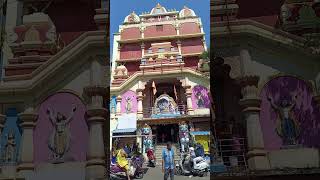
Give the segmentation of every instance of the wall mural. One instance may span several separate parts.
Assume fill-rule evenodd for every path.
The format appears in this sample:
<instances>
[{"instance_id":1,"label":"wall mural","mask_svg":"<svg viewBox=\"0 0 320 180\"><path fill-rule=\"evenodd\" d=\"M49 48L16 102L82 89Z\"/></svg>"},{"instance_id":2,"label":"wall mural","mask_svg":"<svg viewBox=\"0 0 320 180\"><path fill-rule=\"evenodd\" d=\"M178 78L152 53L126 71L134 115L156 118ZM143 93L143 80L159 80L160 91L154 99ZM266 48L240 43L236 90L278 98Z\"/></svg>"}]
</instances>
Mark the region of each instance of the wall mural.
<instances>
[{"instance_id":1,"label":"wall mural","mask_svg":"<svg viewBox=\"0 0 320 180\"><path fill-rule=\"evenodd\" d=\"M21 133L20 128L18 125L19 123L17 115L17 110L14 108L9 108L6 113L6 121L1 135L0 152L0 160L1 164L13 164L17 162L19 154L19 148L21 137Z\"/></svg>"},{"instance_id":2,"label":"wall mural","mask_svg":"<svg viewBox=\"0 0 320 180\"><path fill-rule=\"evenodd\" d=\"M320 143L318 140L320 137L320 122L316 120L320 118L320 112L316 104L312 98L312 90L305 81L293 77L283 76L284 77L279 77L272 80L264 87L260 95L262 100L261 106L260 119L262 129L264 137L265 148L268 150L275 150L281 148L287 148L300 146L307 147L320 147Z\"/></svg>"},{"instance_id":3,"label":"wall mural","mask_svg":"<svg viewBox=\"0 0 320 180\"><path fill-rule=\"evenodd\" d=\"M136 93L130 90L121 95L122 98L121 103L121 113L136 113L137 111L137 97Z\"/></svg>"},{"instance_id":4,"label":"wall mural","mask_svg":"<svg viewBox=\"0 0 320 180\"><path fill-rule=\"evenodd\" d=\"M208 89L206 87L199 85L195 86L194 86L192 90L192 105L194 109L209 108L210 108L210 100L208 94Z\"/></svg>"},{"instance_id":5,"label":"wall mural","mask_svg":"<svg viewBox=\"0 0 320 180\"><path fill-rule=\"evenodd\" d=\"M47 98L41 105L38 112L39 116L34 135L34 155L35 163L47 162L58 163L68 161L86 161L86 154L88 143L88 129L86 121L84 117L85 113L85 106L82 102L76 95L69 93L57 93Z\"/></svg>"}]
</instances>

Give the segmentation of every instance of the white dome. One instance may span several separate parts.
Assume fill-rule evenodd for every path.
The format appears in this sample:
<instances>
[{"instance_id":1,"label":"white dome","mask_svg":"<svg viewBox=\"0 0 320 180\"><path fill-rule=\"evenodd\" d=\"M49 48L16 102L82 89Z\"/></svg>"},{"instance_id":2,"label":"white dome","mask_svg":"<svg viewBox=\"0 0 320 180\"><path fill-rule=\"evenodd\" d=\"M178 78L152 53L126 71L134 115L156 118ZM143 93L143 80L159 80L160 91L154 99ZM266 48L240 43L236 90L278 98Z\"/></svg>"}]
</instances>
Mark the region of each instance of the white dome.
<instances>
[{"instance_id":1,"label":"white dome","mask_svg":"<svg viewBox=\"0 0 320 180\"><path fill-rule=\"evenodd\" d=\"M155 7L151 10L150 15L156 14L160 14L167 13L167 12L166 8L162 6L158 3L156 6L157 7Z\"/></svg>"},{"instance_id":2,"label":"white dome","mask_svg":"<svg viewBox=\"0 0 320 180\"><path fill-rule=\"evenodd\" d=\"M195 17L196 16L195 12L191 9L185 6L180 12L179 15L180 18L187 17Z\"/></svg>"},{"instance_id":3,"label":"white dome","mask_svg":"<svg viewBox=\"0 0 320 180\"><path fill-rule=\"evenodd\" d=\"M140 22L140 19L138 15L134 12L133 12L127 16L126 17L124 21L124 23L136 23Z\"/></svg>"}]
</instances>

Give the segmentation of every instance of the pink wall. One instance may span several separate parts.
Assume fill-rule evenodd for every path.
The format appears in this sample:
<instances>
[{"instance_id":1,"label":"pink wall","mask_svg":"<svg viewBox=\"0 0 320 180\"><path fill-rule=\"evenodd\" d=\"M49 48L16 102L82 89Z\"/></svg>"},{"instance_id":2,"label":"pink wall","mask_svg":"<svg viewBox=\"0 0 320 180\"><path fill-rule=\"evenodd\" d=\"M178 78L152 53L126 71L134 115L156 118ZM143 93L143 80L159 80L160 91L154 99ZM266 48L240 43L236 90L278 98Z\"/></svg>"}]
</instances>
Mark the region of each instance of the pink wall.
<instances>
[{"instance_id":1,"label":"pink wall","mask_svg":"<svg viewBox=\"0 0 320 180\"><path fill-rule=\"evenodd\" d=\"M56 112L60 112L67 116L68 116L72 109L72 105L75 104L77 108L73 119L69 125L71 137L70 149L65 158L65 161L86 161L86 153L88 145L88 129L86 121L84 117L86 111L85 106L80 99L76 96L70 93L56 93L45 100L40 106L38 111L39 115L36 126L34 134L34 161L36 164L44 162L49 162L49 159L51 152L48 147L49 138L52 132L53 127L49 119L47 114L47 110L49 107Z\"/></svg>"},{"instance_id":2,"label":"pink wall","mask_svg":"<svg viewBox=\"0 0 320 180\"><path fill-rule=\"evenodd\" d=\"M185 65L185 67L189 67L195 69L197 68L199 60L199 57L192 56L194 57L187 57L183 58Z\"/></svg>"},{"instance_id":3,"label":"pink wall","mask_svg":"<svg viewBox=\"0 0 320 180\"><path fill-rule=\"evenodd\" d=\"M200 33L201 31L199 27L200 26L193 22L189 22L181 24L180 34L189 34Z\"/></svg>"},{"instance_id":4,"label":"pink wall","mask_svg":"<svg viewBox=\"0 0 320 180\"><path fill-rule=\"evenodd\" d=\"M181 41L182 44L181 47L182 54L197 53L202 53L204 51L203 42L202 43L201 38L189 38L191 39L186 39Z\"/></svg>"},{"instance_id":5,"label":"pink wall","mask_svg":"<svg viewBox=\"0 0 320 180\"><path fill-rule=\"evenodd\" d=\"M157 30L157 27L155 26L148 26L144 32L144 36L147 37L154 37L165 36L176 35L176 30L173 25L165 24L167 25L163 25L163 30Z\"/></svg>"},{"instance_id":6,"label":"pink wall","mask_svg":"<svg viewBox=\"0 0 320 180\"><path fill-rule=\"evenodd\" d=\"M134 59L134 58L138 59L142 57L142 55L141 46L138 44L129 44L125 45L121 48L120 53L120 59Z\"/></svg>"},{"instance_id":7,"label":"pink wall","mask_svg":"<svg viewBox=\"0 0 320 180\"><path fill-rule=\"evenodd\" d=\"M320 134L320 111L312 97L312 91L306 83L302 80L292 77L283 76L285 77L279 77L272 80L264 87L260 95L262 100L261 106L260 119L263 134L264 138L265 148L268 150L275 150L281 148L283 145L283 141L277 133L276 130L277 114L271 106L267 96L269 96L273 98L276 105L280 105L280 100L284 99L288 101L294 102L293 98L295 94L299 94L297 96L296 105L293 109L293 117L297 120L300 131L299 135L297 138L297 143L305 147L320 147L320 140L319 142Z\"/></svg>"},{"instance_id":8,"label":"pink wall","mask_svg":"<svg viewBox=\"0 0 320 180\"><path fill-rule=\"evenodd\" d=\"M139 65L140 67L140 61L136 61L132 62L126 62L125 65L126 69L127 68L129 76L130 75L131 75L140 70Z\"/></svg>"},{"instance_id":9,"label":"pink wall","mask_svg":"<svg viewBox=\"0 0 320 180\"><path fill-rule=\"evenodd\" d=\"M121 36L121 40L133 39L137 39L141 37L141 34L139 28L135 27L131 28L127 28L122 31Z\"/></svg>"},{"instance_id":10,"label":"pink wall","mask_svg":"<svg viewBox=\"0 0 320 180\"><path fill-rule=\"evenodd\" d=\"M121 95L122 99L121 104L121 113L126 113L126 98L129 97L131 98L132 102L132 108L131 112L134 113L138 112L137 111L137 97L135 92L130 90Z\"/></svg>"}]
</instances>

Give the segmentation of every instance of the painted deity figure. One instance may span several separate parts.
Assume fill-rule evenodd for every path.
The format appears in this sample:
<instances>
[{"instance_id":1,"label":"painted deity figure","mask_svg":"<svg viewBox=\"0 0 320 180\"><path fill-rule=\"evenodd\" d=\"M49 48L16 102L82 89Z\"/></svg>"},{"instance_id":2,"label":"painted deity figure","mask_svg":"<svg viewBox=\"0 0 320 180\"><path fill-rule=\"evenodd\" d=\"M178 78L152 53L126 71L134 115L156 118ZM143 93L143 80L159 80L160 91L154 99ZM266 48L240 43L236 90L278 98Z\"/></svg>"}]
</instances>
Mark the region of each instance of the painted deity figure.
<instances>
[{"instance_id":1,"label":"painted deity figure","mask_svg":"<svg viewBox=\"0 0 320 180\"><path fill-rule=\"evenodd\" d=\"M51 122L53 126L53 130L49 140L49 144L48 145L53 154L53 159L56 160L63 160L65 153L69 150L70 146L70 130L68 126L72 119L76 110L76 107L74 106L71 113L70 113L69 117L67 117L61 113L60 112L56 113L52 110L49 107L47 111L49 116L50 122Z\"/></svg>"},{"instance_id":2,"label":"painted deity figure","mask_svg":"<svg viewBox=\"0 0 320 180\"><path fill-rule=\"evenodd\" d=\"M14 134L12 131L8 134L7 138L7 142L5 146L5 150L4 159L5 162L12 162L14 161L14 157L16 150L16 146Z\"/></svg>"},{"instance_id":3,"label":"painted deity figure","mask_svg":"<svg viewBox=\"0 0 320 180\"><path fill-rule=\"evenodd\" d=\"M196 94L197 100L197 102L196 102L199 108L200 107L204 107L205 105L203 96L201 92L197 92Z\"/></svg>"},{"instance_id":4,"label":"painted deity figure","mask_svg":"<svg viewBox=\"0 0 320 180\"><path fill-rule=\"evenodd\" d=\"M145 148L145 152L146 151L149 149L153 149L152 131L150 126L146 124L145 124L141 130L142 134L143 136L144 134L143 144Z\"/></svg>"},{"instance_id":5,"label":"painted deity figure","mask_svg":"<svg viewBox=\"0 0 320 180\"><path fill-rule=\"evenodd\" d=\"M276 129L278 134L282 139L284 145L296 145L296 141L298 136L299 136L299 126L297 120L295 119L292 111L296 104L296 100L297 96L294 96L294 98L293 102L289 102L289 101L285 99L281 100L280 105L275 104L273 99L269 95L268 100L270 101L271 105L278 115L277 124L277 129Z\"/></svg>"},{"instance_id":6,"label":"painted deity figure","mask_svg":"<svg viewBox=\"0 0 320 180\"><path fill-rule=\"evenodd\" d=\"M126 108L126 113L130 113L132 109L132 101L130 97L127 97L126 99L126 103L125 110Z\"/></svg>"},{"instance_id":7,"label":"painted deity figure","mask_svg":"<svg viewBox=\"0 0 320 180\"><path fill-rule=\"evenodd\" d=\"M183 122L179 124L179 135L181 147L181 151L184 152L187 150L188 152L190 138L188 125L187 124L186 122Z\"/></svg>"}]
</instances>

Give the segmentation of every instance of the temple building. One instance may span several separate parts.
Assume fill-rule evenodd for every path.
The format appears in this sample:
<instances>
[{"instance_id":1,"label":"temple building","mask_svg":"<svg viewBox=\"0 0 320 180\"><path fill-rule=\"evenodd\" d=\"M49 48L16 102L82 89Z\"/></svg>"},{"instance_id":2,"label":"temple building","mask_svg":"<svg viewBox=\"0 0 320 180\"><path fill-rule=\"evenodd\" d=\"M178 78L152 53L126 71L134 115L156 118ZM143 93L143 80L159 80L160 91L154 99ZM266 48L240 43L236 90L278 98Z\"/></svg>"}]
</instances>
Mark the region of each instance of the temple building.
<instances>
[{"instance_id":1,"label":"temple building","mask_svg":"<svg viewBox=\"0 0 320 180\"><path fill-rule=\"evenodd\" d=\"M104 136L105 132L104 127L108 118L108 111L104 102L108 91L108 50L106 46L108 37L109 7L108 1L78 0L71 0L65 1L57 0L1 0L1 46L0 117L0 179L51 180L55 179L68 180L75 179L79 180L105 178L106 174L106 158Z\"/></svg>"},{"instance_id":2,"label":"temple building","mask_svg":"<svg viewBox=\"0 0 320 180\"><path fill-rule=\"evenodd\" d=\"M140 147L145 150L149 146L145 143L145 139L138 136L144 133L140 129L147 127L151 128L151 133L153 145L156 145L156 152L162 147L163 143L170 141L179 148L178 144L181 144L181 125L187 125L186 131L200 131L209 136L210 124L210 101L208 95L210 81L209 74L209 58L205 56L207 49L201 18L194 11L188 7L183 7L179 12L174 9L169 10L159 4L150 10L152 11L138 15L134 11L124 18L123 24L119 26L119 32L114 35L111 82L110 92L111 102L110 108L111 112L110 129L110 134L111 138L110 145L117 139L126 143L138 142ZM208 147L208 141L204 143Z\"/></svg>"},{"instance_id":3,"label":"temple building","mask_svg":"<svg viewBox=\"0 0 320 180\"><path fill-rule=\"evenodd\" d=\"M320 46L320 2L316 0L254 1L215 0L211 2L211 33L212 41L211 52L214 56L211 71L213 101L215 102L215 118L214 122L215 140L212 150L217 157L212 163L213 175L217 175L216 179L227 176L233 179L292 179L296 177L310 179L319 179L320 162L319 153L320 143L319 139L320 135Z\"/></svg>"}]
</instances>

